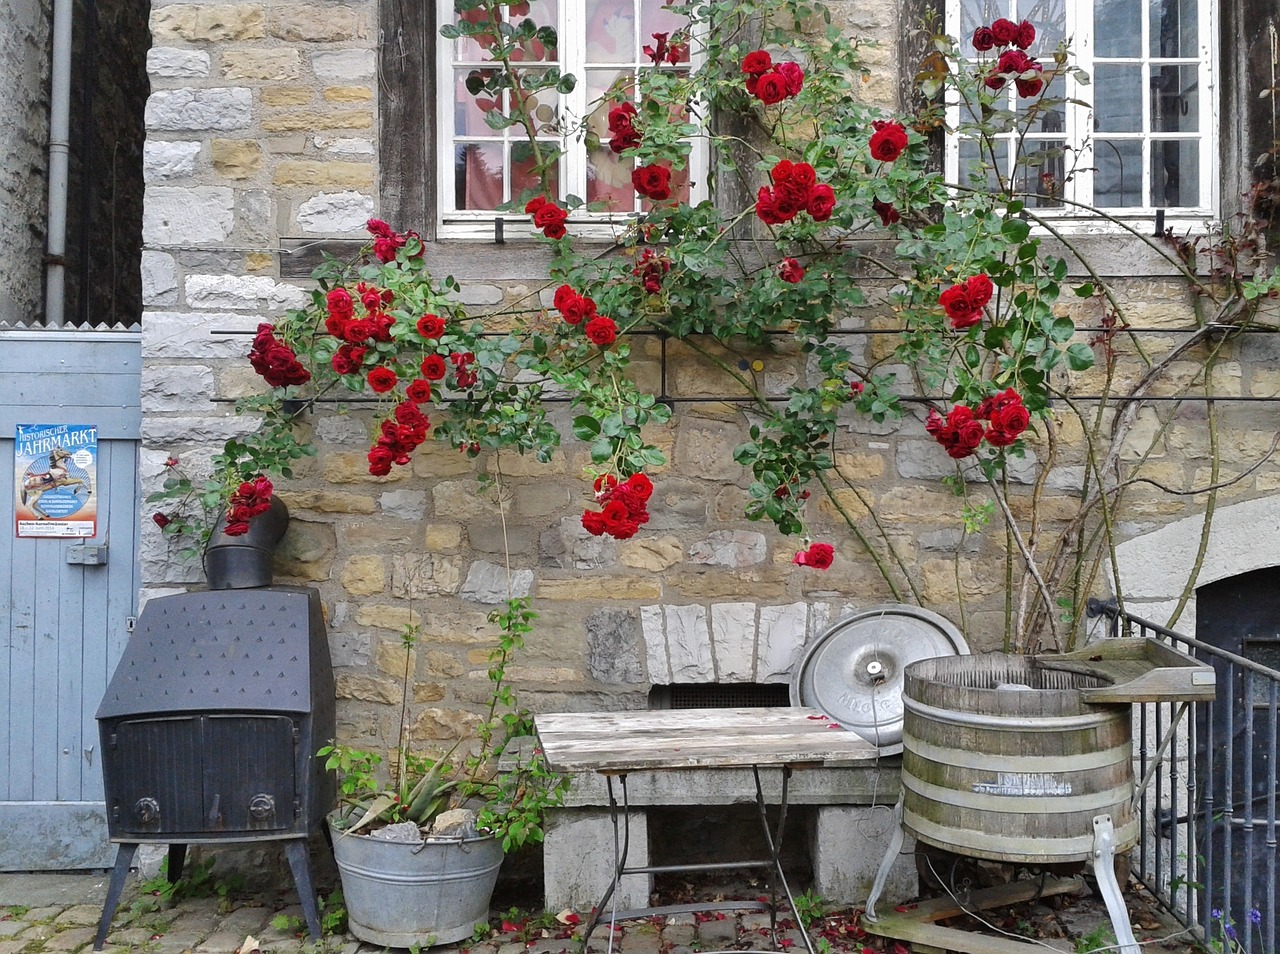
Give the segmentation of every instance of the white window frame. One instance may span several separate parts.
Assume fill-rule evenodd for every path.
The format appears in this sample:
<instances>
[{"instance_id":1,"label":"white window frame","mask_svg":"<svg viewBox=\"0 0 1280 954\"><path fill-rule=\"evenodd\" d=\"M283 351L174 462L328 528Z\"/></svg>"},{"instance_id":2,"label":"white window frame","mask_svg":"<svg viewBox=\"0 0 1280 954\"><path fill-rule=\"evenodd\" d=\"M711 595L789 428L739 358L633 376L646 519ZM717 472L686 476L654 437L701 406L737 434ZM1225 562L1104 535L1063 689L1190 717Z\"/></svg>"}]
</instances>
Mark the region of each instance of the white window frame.
<instances>
[{"instance_id":1,"label":"white window frame","mask_svg":"<svg viewBox=\"0 0 1280 954\"><path fill-rule=\"evenodd\" d=\"M1163 225L1178 234L1205 232L1220 214L1219 97L1218 0L1200 0L1198 30L1199 60L1174 61L1175 65L1197 63L1200 90L1199 181L1200 206L1163 209ZM1090 107L1069 101L1063 105L1066 113L1063 136L1069 147L1065 166L1075 174L1064 190L1064 198L1087 206L1093 203L1093 116ZM1064 0L1065 31L1075 64L1093 80L1095 63L1093 35L1094 0ZM1122 230L1118 225L1066 203L1061 209L1037 208L1035 214L1053 220L1053 227L1068 233L1115 233ZM1108 215L1149 234L1158 211L1154 206L1106 208ZM1130 0L1140 7L1143 30L1140 58L1105 58L1108 64L1149 64L1150 5L1146 0ZM960 35L960 0L946 0L946 31L959 40L960 55L974 55L969 35ZM1067 79L1064 95L1063 79L1055 79L1051 92L1053 96L1090 103L1094 87ZM944 170L949 182L957 182L960 174L960 138L951 132L946 138ZM1186 134L1164 136L1160 133L1143 132L1124 134L1106 133L1108 139L1137 139L1149 144L1165 138L1190 139ZM1143 150L1141 195L1150 196L1151 163L1149 147ZM953 130L961 120L961 107L954 94L947 107L948 126ZM1149 84L1142 85L1142 117L1149 122L1151 90ZM1005 0L1010 11L1005 15L1016 21L1017 0Z\"/></svg>"},{"instance_id":2,"label":"white window frame","mask_svg":"<svg viewBox=\"0 0 1280 954\"><path fill-rule=\"evenodd\" d=\"M439 27L456 22L452 0L437 0L437 46L435 95L437 100L436 161L437 228L440 239L494 239L495 220L502 219L505 238L536 238L542 233L533 227L531 217L516 211L460 210L455 208L454 70L453 45L457 42L439 36ZM588 112L586 73L586 32L582 25L586 9L586 0L557 0L558 65L563 73L572 73L578 82L571 94L561 94L561 112L566 129L573 129ZM637 218L638 213L591 212L581 208L572 213L566 224L573 234L588 238L611 239ZM562 194L586 198L588 156L583 143L568 134L558 142L563 151L559 171ZM690 202L695 204L708 198L709 154L705 135L694 138L691 151L685 163L690 180ZM636 64L648 63L640 48L652 42L649 37L637 37ZM642 0L624 0L633 4L636 24L641 23L640 8ZM687 67L692 72L700 66L696 48ZM627 64L616 64L618 70L630 68Z\"/></svg>"}]
</instances>

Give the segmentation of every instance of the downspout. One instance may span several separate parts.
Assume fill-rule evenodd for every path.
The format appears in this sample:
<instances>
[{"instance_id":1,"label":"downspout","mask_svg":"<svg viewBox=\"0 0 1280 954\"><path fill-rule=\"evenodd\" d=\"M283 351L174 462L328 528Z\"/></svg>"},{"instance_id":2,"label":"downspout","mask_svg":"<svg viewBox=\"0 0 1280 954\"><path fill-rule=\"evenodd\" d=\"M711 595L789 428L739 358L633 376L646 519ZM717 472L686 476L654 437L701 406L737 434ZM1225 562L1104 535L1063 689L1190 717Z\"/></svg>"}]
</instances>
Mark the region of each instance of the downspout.
<instances>
[{"instance_id":1,"label":"downspout","mask_svg":"<svg viewBox=\"0 0 1280 954\"><path fill-rule=\"evenodd\" d=\"M69 131L73 6L74 0L54 0L52 42L48 184L45 327L62 327L65 322L65 265L67 202L69 159Z\"/></svg>"}]
</instances>

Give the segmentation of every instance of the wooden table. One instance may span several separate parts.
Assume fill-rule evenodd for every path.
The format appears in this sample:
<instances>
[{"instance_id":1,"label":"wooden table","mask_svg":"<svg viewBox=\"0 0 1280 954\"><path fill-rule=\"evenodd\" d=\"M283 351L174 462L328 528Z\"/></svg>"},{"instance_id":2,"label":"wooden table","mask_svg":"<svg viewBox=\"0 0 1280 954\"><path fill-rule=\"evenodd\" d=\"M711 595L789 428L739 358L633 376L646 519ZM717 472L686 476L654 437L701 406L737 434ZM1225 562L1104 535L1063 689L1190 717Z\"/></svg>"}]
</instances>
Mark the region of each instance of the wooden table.
<instances>
[{"instance_id":1,"label":"wooden table","mask_svg":"<svg viewBox=\"0 0 1280 954\"><path fill-rule=\"evenodd\" d=\"M614 836L614 875L582 935L584 949L623 875L756 868L768 871L772 903L769 907L776 944L778 887L782 890L798 927L803 927L780 862L787 810L787 784L793 769L862 764L877 758L877 748L817 711L801 707L657 710L598 713L554 713L534 717L541 748L550 768L561 773L597 772L606 778ZM628 866L629 833L626 779L629 772L695 768L726 769L746 767L753 769L757 807L770 857L766 860L657 866ZM769 827L760 769L781 769L782 783L777 826ZM610 931L617 920L677 911L704 910L721 906L697 904L610 913ZM808 932L801 930L809 954L816 954ZM621 790L621 807L614 791L615 778ZM759 908L754 901L733 906Z\"/></svg>"}]
</instances>

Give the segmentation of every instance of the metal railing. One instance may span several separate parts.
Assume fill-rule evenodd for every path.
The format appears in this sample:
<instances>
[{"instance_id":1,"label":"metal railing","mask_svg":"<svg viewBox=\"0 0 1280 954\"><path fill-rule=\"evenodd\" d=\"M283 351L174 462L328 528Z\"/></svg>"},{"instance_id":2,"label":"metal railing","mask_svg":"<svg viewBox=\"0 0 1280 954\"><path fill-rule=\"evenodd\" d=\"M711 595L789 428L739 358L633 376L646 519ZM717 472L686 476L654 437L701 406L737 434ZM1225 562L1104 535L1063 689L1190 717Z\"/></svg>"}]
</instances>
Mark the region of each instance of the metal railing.
<instances>
[{"instance_id":1,"label":"metal railing","mask_svg":"<svg viewBox=\"0 0 1280 954\"><path fill-rule=\"evenodd\" d=\"M1106 617L1112 636L1155 637L1211 666L1216 670L1217 699L1193 704L1175 732L1173 725L1180 702L1134 705L1137 778L1153 777L1139 795L1140 840L1131 857L1132 872L1174 916L1222 950L1258 954L1278 954L1277 869L1277 736L1280 671L1118 610L1115 604L1090 600L1089 615ZM1172 741L1162 754L1158 744L1172 730Z\"/></svg>"}]
</instances>

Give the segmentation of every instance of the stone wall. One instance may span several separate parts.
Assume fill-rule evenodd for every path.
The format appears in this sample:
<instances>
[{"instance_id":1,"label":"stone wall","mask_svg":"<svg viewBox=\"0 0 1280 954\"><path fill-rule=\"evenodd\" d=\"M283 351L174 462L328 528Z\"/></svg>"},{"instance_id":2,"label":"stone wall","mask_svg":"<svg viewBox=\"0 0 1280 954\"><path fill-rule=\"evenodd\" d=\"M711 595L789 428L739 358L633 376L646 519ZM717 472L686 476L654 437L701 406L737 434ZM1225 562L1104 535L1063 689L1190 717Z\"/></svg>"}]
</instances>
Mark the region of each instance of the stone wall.
<instances>
[{"instance_id":1,"label":"stone wall","mask_svg":"<svg viewBox=\"0 0 1280 954\"><path fill-rule=\"evenodd\" d=\"M510 455L479 462L502 477L502 503L481 488L476 464L439 445L423 446L412 466L380 479L367 474L368 412L315 416L307 425L317 452L280 491L294 516L277 564L280 578L317 585L324 599L338 672L340 733L351 742L379 747L394 745L404 623L421 624L423 637L410 656L415 739L446 741L474 722L488 693L487 656L495 641L486 616L507 591L532 594L542 617L512 675L526 704L535 710L643 707L655 683L785 681L804 646L845 610L910 597L904 575L925 605L958 623L977 650L998 646L1005 606L1004 533L964 534L957 501L938 481L953 465L924 431L922 408L884 426L850 416L835 437L840 471L856 489L840 490L836 499L869 538L894 542L896 595L829 502L810 501L813 534L837 543L838 563L824 574L793 567L794 542L742 517L749 481L731 457L751 423L730 378L676 343L666 351L670 391L683 400L671 425L654 433L672 462L656 474L652 521L631 541L590 538L578 523L590 491L581 476L586 449L568 442L547 466ZM235 4L156 3L151 13L144 234L144 488L156 488L172 453L194 474L224 440L247 429L229 403L261 386L242 357L257 323L304 299L307 284L283 280L289 248L328 238L356 237L378 206L374 2L265 2ZM1135 538L1202 511L1212 474L1205 402L1159 403L1140 415L1122 455L1158 484L1137 484L1114 523L1122 537ZM1115 339L1117 379L1137 380L1145 361L1174 349L1194 317L1194 302L1162 258L1127 242L1082 240L1115 283L1140 334ZM1012 506L1023 517L1043 463L1052 453L1055 465L1043 483L1041 546L1047 551L1078 505L1086 451L1078 412L1064 404L1014 476ZM1274 493L1280 474L1271 464L1252 469L1275 437L1274 404L1218 401L1215 426L1226 499L1243 500ZM432 245L428 259L465 282L465 301L479 309L516 301L541 287L538 257L508 247ZM1211 394L1274 397L1280 389L1276 345L1265 335L1242 335L1221 342ZM868 283L868 305L848 315L843 326L868 361L888 358L894 345L884 287ZM200 582L200 571L169 549L145 512L143 570L149 594ZM783 350L740 357L775 394L809 373L803 357ZM891 41L899 27L887 6L861 0L841 8L849 22ZM1102 369L1076 383L1079 415L1109 421L1117 409L1097 410ZM869 98L889 102L898 88L890 44L881 50ZM660 353L656 340L636 339L640 376L658 381ZM1101 304L1092 300L1067 305L1084 326L1101 320ZM1173 375L1185 384L1195 377L1203 351L1187 353Z\"/></svg>"},{"instance_id":2,"label":"stone wall","mask_svg":"<svg viewBox=\"0 0 1280 954\"><path fill-rule=\"evenodd\" d=\"M0 322L25 322L42 314L44 229L47 186L45 177L48 106L49 40L52 0L12 0L0 22L0 59L5 95L0 96Z\"/></svg>"}]
</instances>

